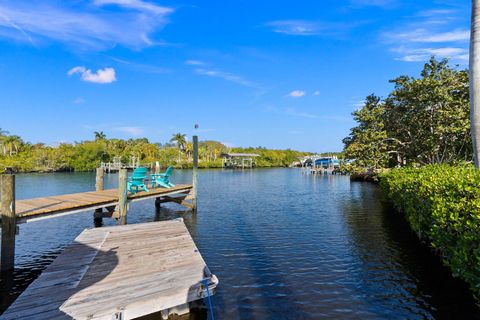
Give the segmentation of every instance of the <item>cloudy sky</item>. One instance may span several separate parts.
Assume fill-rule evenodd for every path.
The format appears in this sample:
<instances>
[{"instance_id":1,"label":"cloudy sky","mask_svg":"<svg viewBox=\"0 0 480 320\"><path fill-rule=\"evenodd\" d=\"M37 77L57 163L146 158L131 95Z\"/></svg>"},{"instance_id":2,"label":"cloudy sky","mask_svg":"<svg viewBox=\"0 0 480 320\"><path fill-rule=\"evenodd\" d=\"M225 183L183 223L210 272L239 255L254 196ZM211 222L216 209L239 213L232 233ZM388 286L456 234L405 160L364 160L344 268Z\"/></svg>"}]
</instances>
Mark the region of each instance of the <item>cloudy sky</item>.
<instances>
[{"instance_id":1,"label":"cloudy sky","mask_svg":"<svg viewBox=\"0 0 480 320\"><path fill-rule=\"evenodd\" d=\"M200 124L197 133L201 139L213 139L235 146L265 146L271 148L289 148L319 152L342 150L341 139L347 135L353 123L350 115L370 92L385 96L392 87L387 81L402 74L416 75L431 55L450 58L452 64L465 69L468 61L470 1L446 0L388 0L230 1L90 0L0 0L0 127L33 142L59 143L91 139L93 131L104 131L108 137L133 138L144 136L155 142L165 142L176 132L194 134L194 124Z\"/></svg>"}]
</instances>

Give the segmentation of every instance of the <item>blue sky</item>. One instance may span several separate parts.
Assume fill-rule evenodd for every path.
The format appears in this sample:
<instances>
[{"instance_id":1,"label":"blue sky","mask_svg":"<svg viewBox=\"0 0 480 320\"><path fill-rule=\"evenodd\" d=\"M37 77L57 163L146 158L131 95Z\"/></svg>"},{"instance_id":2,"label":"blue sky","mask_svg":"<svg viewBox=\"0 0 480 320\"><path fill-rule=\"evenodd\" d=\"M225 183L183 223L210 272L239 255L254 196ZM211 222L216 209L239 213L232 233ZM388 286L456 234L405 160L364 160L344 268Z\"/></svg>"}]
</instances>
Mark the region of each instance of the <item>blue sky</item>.
<instances>
[{"instance_id":1,"label":"blue sky","mask_svg":"<svg viewBox=\"0 0 480 320\"><path fill-rule=\"evenodd\" d=\"M368 94L387 95L392 86L387 81L402 74L417 75L429 56L448 57L462 69L468 65L470 1L372 0L249 1L127 0L10 0L0 0L0 128L21 136L28 141L53 144L91 139L93 131L104 131L108 137L129 138L146 137L155 142L166 142L176 131L192 135L197 122L200 139L214 139L233 146L260 146L322 152L342 149L341 140L354 124L350 115Z\"/></svg>"}]
</instances>

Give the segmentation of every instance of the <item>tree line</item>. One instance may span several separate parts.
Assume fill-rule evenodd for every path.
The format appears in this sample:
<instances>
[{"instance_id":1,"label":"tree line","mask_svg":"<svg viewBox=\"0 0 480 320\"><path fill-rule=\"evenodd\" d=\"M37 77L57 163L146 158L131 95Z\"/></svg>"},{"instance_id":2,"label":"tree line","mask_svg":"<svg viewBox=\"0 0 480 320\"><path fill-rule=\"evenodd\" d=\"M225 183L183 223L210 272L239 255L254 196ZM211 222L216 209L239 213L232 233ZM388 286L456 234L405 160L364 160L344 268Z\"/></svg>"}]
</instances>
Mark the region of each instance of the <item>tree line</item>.
<instances>
[{"instance_id":1,"label":"tree line","mask_svg":"<svg viewBox=\"0 0 480 320\"><path fill-rule=\"evenodd\" d=\"M126 140L113 138L109 139L103 131L94 132L94 139L72 143L62 143L57 146L50 146L43 143L34 144L24 141L19 135L11 135L6 131L0 129L0 168L11 167L16 172L43 172L66 171L90 171L100 166L101 162L111 162L115 159L120 159L124 164L128 164L134 156L141 164L146 165L158 161L163 167L172 166L179 168L188 168L192 166L193 154L193 146L185 134L175 133L167 143L152 143L147 138L131 139ZM256 153L260 155L256 160L256 165L260 167L279 167L288 166L302 156L310 153L291 150L274 150L261 147L251 148L230 148L217 141L199 141L199 167L208 168L217 168L222 167L221 154L227 152L241 152Z\"/></svg>"},{"instance_id":2,"label":"tree line","mask_svg":"<svg viewBox=\"0 0 480 320\"><path fill-rule=\"evenodd\" d=\"M424 66L418 78L404 75L389 81L394 84L394 88L387 97L383 99L373 94L366 97L364 106L352 113L357 125L351 129L350 135L343 140L344 146L345 158L351 160L353 167L371 170L392 167L446 163L472 162L473 158L472 143L470 132L469 76L467 70L459 70L449 65L447 59L436 60L433 56Z\"/></svg>"}]
</instances>

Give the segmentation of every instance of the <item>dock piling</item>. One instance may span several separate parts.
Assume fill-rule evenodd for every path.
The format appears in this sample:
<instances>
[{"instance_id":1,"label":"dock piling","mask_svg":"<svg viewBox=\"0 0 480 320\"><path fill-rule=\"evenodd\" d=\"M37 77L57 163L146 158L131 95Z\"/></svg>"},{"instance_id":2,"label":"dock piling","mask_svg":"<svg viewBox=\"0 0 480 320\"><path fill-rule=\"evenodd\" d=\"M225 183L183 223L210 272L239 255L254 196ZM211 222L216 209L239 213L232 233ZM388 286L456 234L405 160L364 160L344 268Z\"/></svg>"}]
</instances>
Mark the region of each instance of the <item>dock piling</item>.
<instances>
[{"instance_id":1,"label":"dock piling","mask_svg":"<svg viewBox=\"0 0 480 320\"><path fill-rule=\"evenodd\" d=\"M99 191L103 191L104 189L104 167L100 167L96 169L96 179L95 188L97 192ZM99 209L95 209L94 216L94 225L97 226L101 226L102 224L103 212L103 208L97 208Z\"/></svg>"},{"instance_id":2,"label":"dock piling","mask_svg":"<svg viewBox=\"0 0 480 320\"><path fill-rule=\"evenodd\" d=\"M2 231L1 250L0 269L2 272L6 271L10 271L14 269L15 246L16 224L15 199L15 175L11 174L6 174L1 176L0 175L1 181L0 199L1 219L2 217L1 225Z\"/></svg>"},{"instance_id":3,"label":"dock piling","mask_svg":"<svg viewBox=\"0 0 480 320\"><path fill-rule=\"evenodd\" d=\"M119 172L119 183L118 187L119 197L118 205L119 211L119 219L118 224L123 225L127 224L127 213L128 207L127 200L127 178L128 174L127 173L127 169L120 169Z\"/></svg>"},{"instance_id":4,"label":"dock piling","mask_svg":"<svg viewBox=\"0 0 480 320\"><path fill-rule=\"evenodd\" d=\"M96 191L99 191L104 190L104 171L102 167L96 169Z\"/></svg>"},{"instance_id":5,"label":"dock piling","mask_svg":"<svg viewBox=\"0 0 480 320\"><path fill-rule=\"evenodd\" d=\"M198 136L194 135L192 138L193 142L193 163L192 184L192 192L191 190L192 197L191 202L192 200L192 210L195 214L197 210L197 185L198 163Z\"/></svg>"}]
</instances>

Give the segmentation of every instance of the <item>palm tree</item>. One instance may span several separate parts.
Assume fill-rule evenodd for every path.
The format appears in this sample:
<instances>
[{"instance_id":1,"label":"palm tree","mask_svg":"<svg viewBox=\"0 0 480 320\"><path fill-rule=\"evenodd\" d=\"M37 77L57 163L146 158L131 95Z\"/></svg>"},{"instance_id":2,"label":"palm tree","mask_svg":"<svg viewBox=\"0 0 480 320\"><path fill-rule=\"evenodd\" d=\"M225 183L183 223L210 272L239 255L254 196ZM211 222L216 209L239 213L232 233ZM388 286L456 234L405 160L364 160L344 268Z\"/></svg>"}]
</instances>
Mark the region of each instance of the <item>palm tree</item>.
<instances>
[{"instance_id":1,"label":"palm tree","mask_svg":"<svg viewBox=\"0 0 480 320\"><path fill-rule=\"evenodd\" d=\"M106 134L102 131L99 132L97 131L94 132L95 139L96 141L101 140L105 140L106 138Z\"/></svg>"},{"instance_id":2,"label":"palm tree","mask_svg":"<svg viewBox=\"0 0 480 320\"><path fill-rule=\"evenodd\" d=\"M186 142L186 134L176 133L176 135L175 133L169 141L175 143L180 150L183 151L185 150Z\"/></svg>"},{"instance_id":3,"label":"palm tree","mask_svg":"<svg viewBox=\"0 0 480 320\"><path fill-rule=\"evenodd\" d=\"M5 141L7 137L8 136L0 136L0 144L2 151L3 156L6 156L7 152L7 147Z\"/></svg>"},{"instance_id":4,"label":"palm tree","mask_svg":"<svg viewBox=\"0 0 480 320\"><path fill-rule=\"evenodd\" d=\"M471 131L475 166L480 169L480 29L480 0L472 0L471 32L470 39L469 72L470 70L470 111Z\"/></svg>"},{"instance_id":5,"label":"palm tree","mask_svg":"<svg viewBox=\"0 0 480 320\"><path fill-rule=\"evenodd\" d=\"M187 142L185 145L185 150L184 150L186 154L189 161L193 160L192 159L193 149L193 143L191 142Z\"/></svg>"},{"instance_id":6,"label":"palm tree","mask_svg":"<svg viewBox=\"0 0 480 320\"><path fill-rule=\"evenodd\" d=\"M4 155L8 155L6 154L8 153L10 157L17 153L19 150L20 146L23 142L21 138L20 137L15 135L11 135L11 136L3 136L0 142L2 146L2 150Z\"/></svg>"}]
</instances>

